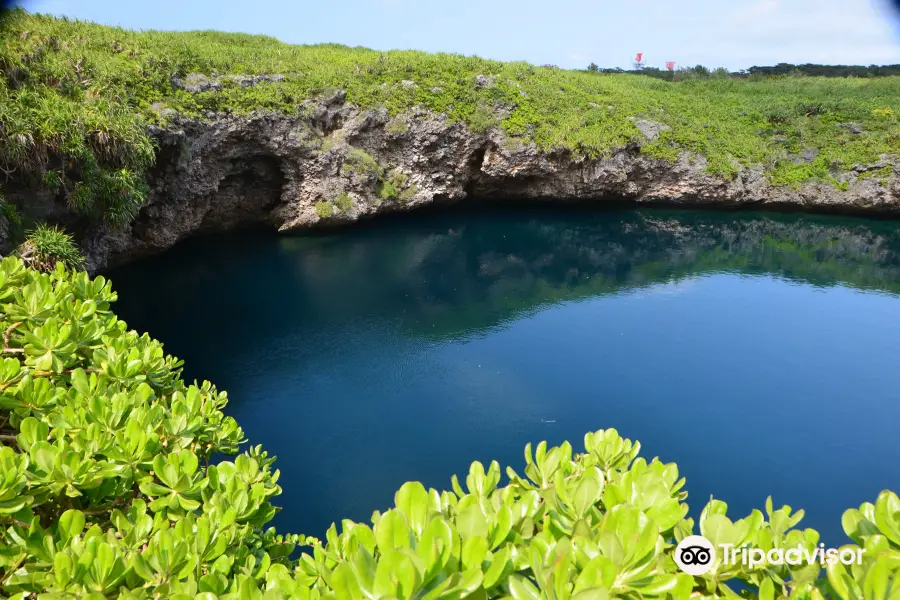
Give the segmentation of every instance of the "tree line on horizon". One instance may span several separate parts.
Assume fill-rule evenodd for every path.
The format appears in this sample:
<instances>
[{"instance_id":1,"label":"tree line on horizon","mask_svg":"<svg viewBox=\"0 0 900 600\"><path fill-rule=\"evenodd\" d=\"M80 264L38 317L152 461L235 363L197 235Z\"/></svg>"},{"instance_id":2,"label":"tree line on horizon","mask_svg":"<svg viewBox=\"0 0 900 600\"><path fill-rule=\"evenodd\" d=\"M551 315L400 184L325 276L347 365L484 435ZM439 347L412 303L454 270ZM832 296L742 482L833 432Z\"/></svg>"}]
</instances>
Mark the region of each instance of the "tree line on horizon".
<instances>
[{"instance_id":1,"label":"tree line on horizon","mask_svg":"<svg viewBox=\"0 0 900 600\"><path fill-rule=\"evenodd\" d=\"M588 72L640 74L670 81L690 79L725 78L740 79L780 76L809 76L843 78L850 77L870 78L892 76L900 76L900 64L886 65L832 65L779 63L773 66L754 66L734 72L724 68L711 69L702 65L671 70L648 67L632 69L612 68L602 68L592 62L587 68Z\"/></svg>"}]
</instances>

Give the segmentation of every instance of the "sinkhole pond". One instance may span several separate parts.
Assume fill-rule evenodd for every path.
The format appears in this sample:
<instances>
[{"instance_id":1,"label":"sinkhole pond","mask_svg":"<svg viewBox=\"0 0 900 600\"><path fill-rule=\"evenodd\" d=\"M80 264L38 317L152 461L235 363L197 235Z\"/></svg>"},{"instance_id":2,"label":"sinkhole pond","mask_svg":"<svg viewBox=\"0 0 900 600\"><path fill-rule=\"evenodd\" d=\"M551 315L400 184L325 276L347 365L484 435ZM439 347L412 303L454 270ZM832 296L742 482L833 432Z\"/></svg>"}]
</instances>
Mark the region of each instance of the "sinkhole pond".
<instances>
[{"instance_id":1,"label":"sinkhole pond","mask_svg":"<svg viewBox=\"0 0 900 600\"><path fill-rule=\"evenodd\" d=\"M679 464L695 519L711 495L728 503L732 518L745 516L772 495L775 502L807 510L802 526L818 528L826 544L844 544L840 514L900 482L900 222L835 217L689 211L493 209L389 217L346 229L294 236L248 230L190 240L165 253L107 272L120 296L115 310L130 326L163 341L167 351L185 360L186 378L212 381L230 394L227 412L238 420L250 441L277 455L284 494L275 502L285 509L274 520L279 529L323 537L328 526L345 518L361 521L392 505L395 490L408 479L449 490L451 474L466 475L470 462L496 460L523 472L525 443L571 441L578 452L585 432L608 427L642 443L642 456Z\"/></svg>"}]
</instances>

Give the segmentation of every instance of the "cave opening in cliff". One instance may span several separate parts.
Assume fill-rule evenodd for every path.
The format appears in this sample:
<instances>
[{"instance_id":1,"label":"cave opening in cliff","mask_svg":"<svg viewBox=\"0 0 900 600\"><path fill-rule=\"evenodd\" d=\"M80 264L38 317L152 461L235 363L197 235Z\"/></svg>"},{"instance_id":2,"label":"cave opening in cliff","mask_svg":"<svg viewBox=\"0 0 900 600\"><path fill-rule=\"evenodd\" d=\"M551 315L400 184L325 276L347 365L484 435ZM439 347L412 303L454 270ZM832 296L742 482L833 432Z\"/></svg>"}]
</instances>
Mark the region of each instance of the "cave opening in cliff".
<instances>
[{"instance_id":1,"label":"cave opening in cliff","mask_svg":"<svg viewBox=\"0 0 900 600\"><path fill-rule=\"evenodd\" d=\"M288 180L282 168L281 161L271 154L255 154L248 156L241 156L230 161L225 175L220 182L214 197L214 205L207 217L205 226L221 226L223 219L237 223L261 220L265 220L267 215L281 200L283 189Z\"/></svg>"},{"instance_id":2,"label":"cave opening in cliff","mask_svg":"<svg viewBox=\"0 0 900 600\"><path fill-rule=\"evenodd\" d=\"M244 197L252 206L264 209L271 208L280 201L282 189L287 179L281 167L280 160L271 155L257 155L235 161L232 166L232 173L226 176L220 185L220 194L236 193Z\"/></svg>"}]
</instances>

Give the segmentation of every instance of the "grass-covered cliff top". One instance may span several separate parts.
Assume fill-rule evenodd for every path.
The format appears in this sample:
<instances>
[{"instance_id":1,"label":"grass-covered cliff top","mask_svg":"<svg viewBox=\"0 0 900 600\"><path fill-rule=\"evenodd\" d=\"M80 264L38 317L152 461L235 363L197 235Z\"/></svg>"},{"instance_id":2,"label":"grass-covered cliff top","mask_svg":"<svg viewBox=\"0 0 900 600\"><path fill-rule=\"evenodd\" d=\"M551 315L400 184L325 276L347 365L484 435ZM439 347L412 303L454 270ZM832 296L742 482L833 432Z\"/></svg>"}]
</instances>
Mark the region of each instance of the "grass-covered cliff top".
<instances>
[{"instance_id":1,"label":"grass-covered cliff top","mask_svg":"<svg viewBox=\"0 0 900 600\"><path fill-rule=\"evenodd\" d=\"M333 45L290 46L270 37L216 32L138 32L16 11L7 14L2 25L0 59L0 165L6 172L39 174L47 186L66 186L75 208L102 213L111 223L128 221L137 201L143 194L143 174L153 158L153 147L145 129L165 107L199 117L210 111L240 114L262 109L296 113L305 100L338 88L347 91L347 101L364 108L383 106L396 113L420 105L481 130L496 125L510 135L532 140L545 150L563 148L594 157L635 140L644 142L643 152L673 158L682 148L706 155L712 172L731 177L742 163L764 164L776 184L794 184L811 180L831 180L855 164L872 165L884 154L900 155L900 78L836 79L793 77L752 81L723 79L671 82L645 77L572 71L456 55L403 51L384 52ZM195 93L173 86L173 80L194 73L217 76L223 88ZM666 126L657 140L646 141L634 123L643 118ZM225 80L222 75L284 75L248 86Z\"/></svg>"}]
</instances>

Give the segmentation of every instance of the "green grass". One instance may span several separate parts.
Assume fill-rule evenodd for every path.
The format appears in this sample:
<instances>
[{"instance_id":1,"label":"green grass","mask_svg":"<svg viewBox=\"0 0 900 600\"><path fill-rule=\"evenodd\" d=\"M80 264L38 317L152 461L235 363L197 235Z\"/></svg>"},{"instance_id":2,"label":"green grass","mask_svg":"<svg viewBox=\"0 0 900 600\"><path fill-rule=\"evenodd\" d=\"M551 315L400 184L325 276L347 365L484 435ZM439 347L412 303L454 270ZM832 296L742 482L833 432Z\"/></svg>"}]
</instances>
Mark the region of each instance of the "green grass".
<instances>
[{"instance_id":1,"label":"green grass","mask_svg":"<svg viewBox=\"0 0 900 600\"><path fill-rule=\"evenodd\" d=\"M881 155L900 155L900 78L854 79L787 77L758 80L708 79L672 82L640 76L595 73L537 67L524 63L503 63L470 56L402 51L380 52L331 44L296 46L269 37L208 31L186 32L132 31L15 11L4 18L0 59L0 168L63 188L74 210L103 217L112 225L129 222L145 196L144 175L154 153L145 126L158 121L163 107L199 118L209 111L236 114L267 110L297 114L305 100L343 88L349 102L363 108L386 107L393 116L419 104L480 131L497 126L520 141L532 141L544 150L567 149L582 156L599 157L642 137L630 118L651 120L670 126L656 141L643 143L642 152L673 160L682 149L705 155L710 173L733 178L740 165L763 164L774 184L796 185L813 180L839 182L838 173L858 164L875 164ZM284 74L285 80L194 94L174 88L170 79L197 72L207 74ZM812 162L793 163L790 156L814 148L820 152ZM841 124L853 122L866 133L856 134ZM476 86L477 76L483 75L492 83Z\"/></svg>"},{"instance_id":2,"label":"green grass","mask_svg":"<svg viewBox=\"0 0 900 600\"><path fill-rule=\"evenodd\" d=\"M75 243L73 237L62 229L42 223L32 230L26 232L26 239L18 249L17 253L27 265L41 271L52 271L59 263L72 270L81 268L84 263L84 258L79 248Z\"/></svg>"}]
</instances>

